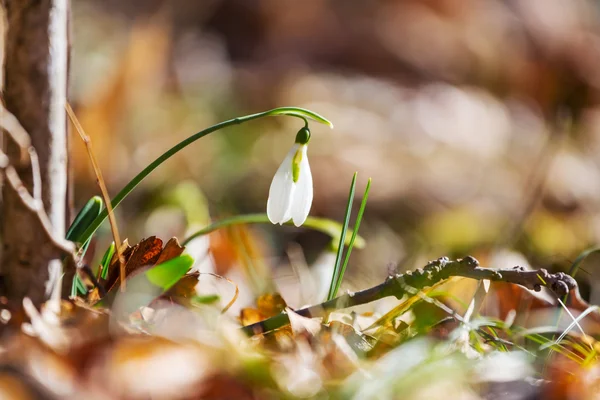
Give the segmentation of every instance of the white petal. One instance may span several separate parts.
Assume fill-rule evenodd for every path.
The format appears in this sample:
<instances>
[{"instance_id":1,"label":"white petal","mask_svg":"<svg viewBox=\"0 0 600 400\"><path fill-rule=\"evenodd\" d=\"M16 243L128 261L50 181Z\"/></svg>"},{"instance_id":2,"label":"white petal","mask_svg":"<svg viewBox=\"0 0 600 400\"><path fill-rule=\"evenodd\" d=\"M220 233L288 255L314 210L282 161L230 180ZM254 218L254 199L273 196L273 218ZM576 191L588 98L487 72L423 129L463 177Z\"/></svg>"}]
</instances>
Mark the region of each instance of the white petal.
<instances>
[{"instance_id":1,"label":"white petal","mask_svg":"<svg viewBox=\"0 0 600 400\"><path fill-rule=\"evenodd\" d=\"M295 144L289 152L278 169L274 177L270 187L267 205L267 214L270 221L274 224L282 224L288 221L291 217L291 210L292 200L295 190L295 185L293 181L292 170L292 161L297 149L299 145Z\"/></svg>"},{"instance_id":2,"label":"white petal","mask_svg":"<svg viewBox=\"0 0 600 400\"><path fill-rule=\"evenodd\" d=\"M296 190L293 197L291 211L294 225L301 226L305 221L309 213L312 204L313 196L313 185L312 176L307 155L307 146L303 145L301 150L302 152L302 158L300 164L300 169L299 178L296 184Z\"/></svg>"}]
</instances>

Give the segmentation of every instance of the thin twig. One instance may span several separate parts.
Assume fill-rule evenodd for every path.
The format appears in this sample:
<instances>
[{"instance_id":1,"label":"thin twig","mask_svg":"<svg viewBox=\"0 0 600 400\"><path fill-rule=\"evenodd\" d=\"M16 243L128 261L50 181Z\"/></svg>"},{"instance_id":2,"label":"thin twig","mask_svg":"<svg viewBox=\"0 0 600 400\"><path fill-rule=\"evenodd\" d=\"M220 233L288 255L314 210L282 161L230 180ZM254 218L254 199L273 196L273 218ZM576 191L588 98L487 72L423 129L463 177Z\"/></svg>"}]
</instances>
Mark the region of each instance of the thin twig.
<instances>
[{"instance_id":1,"label":"thin twig","mask_svg":"<svg viewBox=\"0 0 600 400\"><path fill-rule=\"evenodd\" d=\"M20 163L24 165L27 163L27 151L31 146L31 140L29 135L14 115L6 109L0 100L0 127L8 133L15 143L19 146L21 154Z\"/></svg>"},{"instance_id":2,"label":"thin twig","mask_svg":"<svg viewBox=\"0 0 600 400\"><path fill-rule=\"evenodd\" d=\"M502 281L521 285L529 289L540 291L543 286L547 287L555 292L558 296L562 296L577 287L576 281L569 275L562 273L551 274L546 269L532 270L526 270L521 267L502 269L481 268L475 258L469 256L462 259L452 261L445 257L430 262L423 268L389 277L382 284L354 293L348 293L318 305L308 307L295 311L299 315L307 317L321 317L332 311L368 303L383 298L393 296L400 298L407 294L413 295L423 289L453 276L460 276L479 280L486 279L493 281ZM288 314L282 313L271 318L243 327L242 330L249 335L258 334L281 328L289 323Z\"/></svg>"},{"instance_id":3,"label":"thin twig","mask_svg":"<svg viewBox=\"0 0 600 400\"><path fill-rule=\"evenodd\" d=\"M32 146L28 150L32 171L32 177L33 185L32 189L33 195L34 200L40 203L40 205L43 204L42 195L42 181L40 167L39 163L39 159L35 150Z\"/></svg>"},{"instance_id":4,"label":"thin twig","mask_svg":"<svg viewBox=\"0 0 600 400\"><path fill-rule=\"evenodd\" d=\"M119 262L120 270L120 287L121 291L125 291L126 286L125 267L125 261L120 246L121 242L116 220L114 214L110 197L100 169L94 154L93 151L90 137L86 135L83 129L69 103L66 103L65 107L71 121L75 127L86 147L88 154L97 178L97 182L100 188L107 209L109 221L114 241L116 245L115 248Z\"/></svg>"},{"instance_id":5,"label":"thin twig","mask_svg":"<svg viewBox=\"0 0 600 400\"><path fill-rule=\"evenodd\" d=\"M25 206L31 211L37 215L45 232L52 242L54 246L72 257L76 261L77 259L75 255L75 247L73 243L64 239L56 237L53 233L53 229L49 219L45 211L42 203L33 198L19 177L15 169L12 165L8 165L5 169L5 174L10 185L17 193ZM3 158L4 154L0 154L0 158Z\"/></svg>"}]
</instances>

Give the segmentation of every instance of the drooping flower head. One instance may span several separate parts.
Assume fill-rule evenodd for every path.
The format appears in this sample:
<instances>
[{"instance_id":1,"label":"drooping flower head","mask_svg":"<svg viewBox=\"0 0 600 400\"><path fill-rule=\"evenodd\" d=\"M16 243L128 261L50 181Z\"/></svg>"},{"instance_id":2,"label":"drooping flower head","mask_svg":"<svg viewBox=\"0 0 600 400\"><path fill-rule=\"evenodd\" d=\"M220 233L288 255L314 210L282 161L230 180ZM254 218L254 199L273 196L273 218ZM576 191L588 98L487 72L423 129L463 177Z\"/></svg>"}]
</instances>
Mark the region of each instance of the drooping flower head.
<instances>
[{"instance_id":1,"label":"drooping flower head","mask_svg":"<svg viewBox=\"0 0 600 400\"><path fill-rule=\"evenodd\" d=\"M310 130L306 126L298 131L295 142L291 149L276 172L270 187L267 208L267 214L270 221L275 224L282 224L286 222L291 218L295 226L300 226L305 222L311 207L313 196L313 190L312 177L307 156L307 145L310 139Z\"/></svg>"}]
</instances>

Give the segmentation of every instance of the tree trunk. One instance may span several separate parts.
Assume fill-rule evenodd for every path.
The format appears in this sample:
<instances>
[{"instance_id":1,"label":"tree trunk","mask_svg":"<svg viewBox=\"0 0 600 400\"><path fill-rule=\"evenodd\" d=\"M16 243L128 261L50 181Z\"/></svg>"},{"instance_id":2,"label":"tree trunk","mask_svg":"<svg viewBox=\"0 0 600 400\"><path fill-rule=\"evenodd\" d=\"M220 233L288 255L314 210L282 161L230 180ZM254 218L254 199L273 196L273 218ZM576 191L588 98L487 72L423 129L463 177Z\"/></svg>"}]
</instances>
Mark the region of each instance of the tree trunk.
<instances>
[{"instance_id":1,"label":"tree trunk","mask_svg":"<svg viewBox=\"0 0 600 400\"><path fill-rule=\"evenodd\" d=\"M14 114L29 134L39 157L43 204L52 225L53 235L64 238L67 206L67 131L65 106L66 102L68 62L68 0L3 0L6 16L4 98L7 109ZM27 295L37 306L46 299L46 283L51 275L58 273L60 254L52 244L36 216L24 206L16 192L8 185L3 185L3 193L1 229L3 245L1 271L7 296L16 302ZM32 194L33 188L31 165L19 165L19 149L11 140L7 140L6 150L11 163L15 166L24 185Z\"/></svg>"}]
</instances>

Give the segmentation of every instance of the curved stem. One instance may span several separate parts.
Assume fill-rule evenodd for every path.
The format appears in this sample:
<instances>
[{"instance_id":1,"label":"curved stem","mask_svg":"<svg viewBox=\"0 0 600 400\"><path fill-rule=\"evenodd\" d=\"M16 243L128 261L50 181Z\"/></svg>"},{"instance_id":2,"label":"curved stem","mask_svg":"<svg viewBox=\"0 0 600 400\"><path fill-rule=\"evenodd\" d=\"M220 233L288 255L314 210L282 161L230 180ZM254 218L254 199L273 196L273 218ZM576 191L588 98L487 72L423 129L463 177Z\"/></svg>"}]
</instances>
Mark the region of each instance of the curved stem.
<instances>
[{"instance_id":1,"label":"curved stem","mask_svg":"<svg viewBox=\"0 0 600 400\"><path fill-rule=\"evenodd\" d=\"M131 193L139 183L165 161L187 146L201 138L211 133L227 127L239 124L264 117L282 115L286 115L304 119L308 118L327 125L332 128L333 124L325 118L309 110L295 107L282 107L267 111L236 118L216 124L189 137L180 142L164 153L146 167L127 184L111 201L113 210ZM91 237L104 221L107 217L108 213L106 207L102 212L76 240L78 243L84 243Z\"/></svg>"},{"instance_id":2,"label":"curved stem","mask_svg":"<svg viewBox=\"0 0 600 400\"><path fill-rule=\"evenodd\" d=\"M210 233L224 227L238 224L257 223L270 223L267 214L261 213L256 214L250 214L234 216L217 221L203 228L189 236L181 243L184 247L191 241L196 238ZM307 227L324 233L335 239L339 238L342 228L341 224L328 219L308 216L302 227ZM357 235L355 245L358 249L364 247L364 239ZM344 244L349 245L350 239L347 239ZM284 224L291 226L293 225L291 221Z\"/></svg>"}]
</instances>

